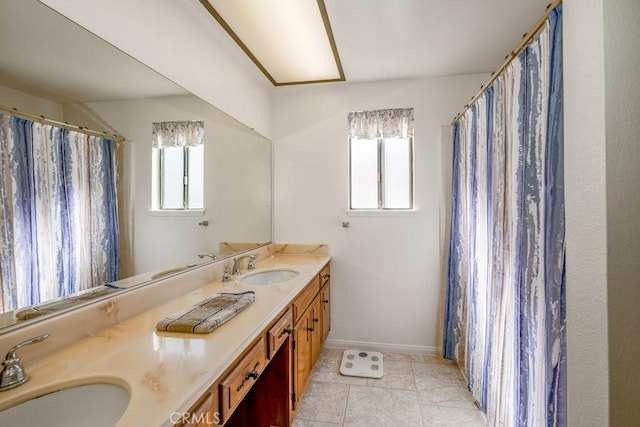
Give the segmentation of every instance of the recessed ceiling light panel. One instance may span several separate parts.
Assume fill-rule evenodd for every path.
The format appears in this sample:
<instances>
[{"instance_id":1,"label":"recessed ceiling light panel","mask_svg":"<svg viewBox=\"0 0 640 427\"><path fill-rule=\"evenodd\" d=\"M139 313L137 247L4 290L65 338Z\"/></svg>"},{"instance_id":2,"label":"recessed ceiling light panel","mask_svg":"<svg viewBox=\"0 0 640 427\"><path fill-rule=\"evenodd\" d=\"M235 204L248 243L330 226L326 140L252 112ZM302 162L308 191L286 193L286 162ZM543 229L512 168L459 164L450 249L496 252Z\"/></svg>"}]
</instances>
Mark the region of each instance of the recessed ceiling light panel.
<instances>
[{"instance_id":1,"label":"recessed ceiling light panel","mask_svg":"<svg viewBox=\"0 0 640 427\"><path fill-rule=\"evenodd\" d=\"M200 0L205 7L261 70L274 85L284 85L336 81L345 80L323 0Z\"/></svg>"}]
</instances>

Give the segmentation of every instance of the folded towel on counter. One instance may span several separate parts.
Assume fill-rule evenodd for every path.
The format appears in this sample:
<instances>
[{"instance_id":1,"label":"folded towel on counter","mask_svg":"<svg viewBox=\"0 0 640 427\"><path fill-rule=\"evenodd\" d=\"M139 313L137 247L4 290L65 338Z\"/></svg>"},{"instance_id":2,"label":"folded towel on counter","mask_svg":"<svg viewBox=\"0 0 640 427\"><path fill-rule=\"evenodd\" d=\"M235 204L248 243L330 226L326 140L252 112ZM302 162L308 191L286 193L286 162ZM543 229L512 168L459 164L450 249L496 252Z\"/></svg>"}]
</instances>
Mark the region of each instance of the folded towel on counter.
<instances>
[{"instance_id":1,"label":"folded towel on counter","mask_svg":"<svg viewBox=\"0 0 640 427\"><path fill-rule=\"evenodd\" d=\"M239 293L220 293L213 297L208 298L187 309L166 317L156 325L157 330L162 331L174 332L197 333L203 334L211 332L243 310L255 300L255 291L247 291Z\"/></svg>"}]
</instances>

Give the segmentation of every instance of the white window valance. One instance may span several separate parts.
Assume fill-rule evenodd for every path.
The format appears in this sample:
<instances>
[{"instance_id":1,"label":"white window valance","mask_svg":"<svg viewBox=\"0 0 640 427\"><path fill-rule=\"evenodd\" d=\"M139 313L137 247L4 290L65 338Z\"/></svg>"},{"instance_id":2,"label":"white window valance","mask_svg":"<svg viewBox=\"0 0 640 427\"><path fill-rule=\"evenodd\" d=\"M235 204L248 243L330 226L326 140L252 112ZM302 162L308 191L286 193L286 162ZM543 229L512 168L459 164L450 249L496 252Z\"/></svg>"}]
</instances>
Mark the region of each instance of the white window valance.
<instances>
[{"instance_id":1,"label":"white window valance","mask_svg":"<svg viewBox=\"0 0 640 427\"><path fill-rule=\"evenodd\" d=\"M365 139L390 138L412 138L414 133L414 119L413 108L404 108L400 109L391 109L367 111L350 112L348 116L349 126L349 136L352 138Z\"/></svg>"},{"instance_id":2,"label":"white window valance","mask_svg":"<svg viewBox=\"0 0 640 427\"><path fill-rule=\"evenodd\" d=\"M153 144L153 148L174 147L191 147L203 144L204 126L204 121L174 121L172 122L163 122L153 123L152 128Z\"/></svg>"}]
</instances>

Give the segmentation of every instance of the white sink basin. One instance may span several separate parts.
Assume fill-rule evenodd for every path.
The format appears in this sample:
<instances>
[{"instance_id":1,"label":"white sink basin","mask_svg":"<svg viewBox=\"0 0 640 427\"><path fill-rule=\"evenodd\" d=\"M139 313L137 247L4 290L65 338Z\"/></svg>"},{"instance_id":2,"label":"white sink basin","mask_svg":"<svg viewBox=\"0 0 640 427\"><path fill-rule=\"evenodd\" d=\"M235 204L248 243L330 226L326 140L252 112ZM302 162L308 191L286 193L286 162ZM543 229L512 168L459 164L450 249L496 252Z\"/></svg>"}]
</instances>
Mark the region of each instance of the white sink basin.
<instances>
[{"instance_id":1,"label":"white sink basin","mask_svg":"<svg viewBox=\"0 0 640 427\"><path fill-rule=\"evenodd\" d=\"M269 270L255 273L247 276L240 280L240 283L251 285L270 285L285 282L294 279L300 274L294 270L280 269L275 270Z\"/></svg>"},{"instance_id":2,"label":"white sink basin","mask_svg":"<svg viewBox=\"0 0 640 427\"><path fill-rule=\"evenodd\" d=\"M0 426L38 427L43 426L53 427L90 426L94 427L103 426L113 427L122 416L128 405L130 398L129 391L117 385L102 383L97 383L67 388L28 400L0 412Z\"/></svg>"}]
</instances>

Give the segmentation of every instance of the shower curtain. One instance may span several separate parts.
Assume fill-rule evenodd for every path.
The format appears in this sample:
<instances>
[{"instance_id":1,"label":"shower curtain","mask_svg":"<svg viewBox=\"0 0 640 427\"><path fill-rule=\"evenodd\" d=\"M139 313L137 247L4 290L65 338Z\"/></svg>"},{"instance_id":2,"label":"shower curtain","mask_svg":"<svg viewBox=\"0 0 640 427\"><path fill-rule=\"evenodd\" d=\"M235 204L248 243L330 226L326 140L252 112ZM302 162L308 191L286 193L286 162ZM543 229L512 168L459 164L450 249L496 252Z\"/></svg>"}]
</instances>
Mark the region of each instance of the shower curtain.
<instances>
[{"instance_id":1,"label":"shower curtain","mask_svg":"<svg viewBox=\"0 0 640 427\"><path fill-rule=\"evenodd\" d=\"M444 357L458 361L474 397L486 412L489 426L566 426L565 264L562 107L562 45L561 6L557 6L550 14L540 32L454 125L454 155L452 199L452 217L445 312Z\"/></svg>"},{"instance_id":2,"label":"shower curtain","mask_svg":"<svg viewBox=\"0 0 640 427\"><path fill-rule=\"evenodd\" d=\"M118 279L118 224L116 187L115 141L11 116L0 114L0 295L1 311L8 311L70 294Z\"/></svg>"}]
</instances>

